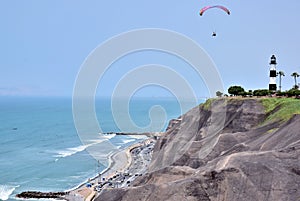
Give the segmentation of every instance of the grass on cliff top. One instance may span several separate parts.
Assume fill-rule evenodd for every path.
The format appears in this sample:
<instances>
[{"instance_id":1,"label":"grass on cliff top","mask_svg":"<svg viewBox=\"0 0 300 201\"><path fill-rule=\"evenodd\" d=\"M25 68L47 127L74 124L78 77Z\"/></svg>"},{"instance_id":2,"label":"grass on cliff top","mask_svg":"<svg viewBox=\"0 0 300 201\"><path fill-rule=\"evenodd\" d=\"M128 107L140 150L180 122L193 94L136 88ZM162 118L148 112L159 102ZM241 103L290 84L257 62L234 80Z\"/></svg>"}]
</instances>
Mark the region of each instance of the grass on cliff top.
<instances>
[{"instance_id":1,"label":"grass on cliff top","mask_svg":"<svg viewBox=\"0 0 300 201\"><path fill-rule=\"evenodd\" d=\"M252 97L249 99L255 99L261 102L265 109L265 113L269 115L268 116L267 119L263 122L261 123L269 123L279 121L284 122L288 120L295 114L300 114L300 101L299 99L291 98L273 98L275 97L261 98ZM221 100L218 98L210 98L212 99L208 99L205 103L201 104L204 107L202 108L208 110L211 108L212 102L216 100ZM231 101L239 101L247 99L248 98L238 97L228 97L230 98L225 98L226 101L230 100Z\"/></svg>"},{"instance_id":2,"label":"grass on cliff top","mask_svg":"<svg viewBox=\"0 0 300 201\"><path fill-rule=\"evenodd\" d=\"M212 107L211 106L212 102L216 99L212 98L209 98L211 99L207 99L204 103L200 104L201 105L203 106L203 109L208 110Z\"/></svg>"},{"instance_id":3,"label":"grass on cliff top","mask_svg":"<svg viewBox=\"0 0 300 201\"><path fill-rule=\"evenodd\" d=\"M263 105L265 109L266 114L270 114L267 118L264 123L269 122L282 121L284 122L288 120L295 114L300 114L300 100L292 98L262 98L260 100Z\"/></svg>"},{"instance_id":4,"label":"grass on cliff top","mask_svg":"<svg viewBox=\"0 0 300 201\"><path fill-rule=\"evenodd\" d=\"M214 101L219 100L223 100L227 101L227 98L211 98L207 99L204 103L199 104L203 107L204 110L210 110Z\"/></svg>"}]
</instances>

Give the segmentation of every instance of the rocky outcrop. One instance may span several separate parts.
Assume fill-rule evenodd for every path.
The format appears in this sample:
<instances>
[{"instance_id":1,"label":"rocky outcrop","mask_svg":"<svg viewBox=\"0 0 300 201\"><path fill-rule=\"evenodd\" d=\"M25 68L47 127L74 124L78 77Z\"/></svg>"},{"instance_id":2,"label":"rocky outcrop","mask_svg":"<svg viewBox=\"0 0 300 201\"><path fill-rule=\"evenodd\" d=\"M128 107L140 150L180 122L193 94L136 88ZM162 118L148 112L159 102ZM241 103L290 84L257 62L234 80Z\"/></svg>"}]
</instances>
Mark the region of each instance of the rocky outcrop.
<instances>
[{"instance_id":1,"label":"rocky outcrop","mask_svg":"<svg viewBox=\"0 0 300 201\"><path fill-rule=\"evenodd\" d=\"M179 120L172 120L164 136L159 139L155 146L151 164L149 168L149 172L135 181L130 188L108 190L104 190L96 201L104 200L106 201L113 200L211 200L239 201L244 200L251 201L264 200L268 201L279 200L300 200L300 115L295 115L286 122L277 122L263 123L268 116L259 100L255 99L217 99L206 103L194 108L187 113L181 116Z\"/></svg>"}]
</instances>

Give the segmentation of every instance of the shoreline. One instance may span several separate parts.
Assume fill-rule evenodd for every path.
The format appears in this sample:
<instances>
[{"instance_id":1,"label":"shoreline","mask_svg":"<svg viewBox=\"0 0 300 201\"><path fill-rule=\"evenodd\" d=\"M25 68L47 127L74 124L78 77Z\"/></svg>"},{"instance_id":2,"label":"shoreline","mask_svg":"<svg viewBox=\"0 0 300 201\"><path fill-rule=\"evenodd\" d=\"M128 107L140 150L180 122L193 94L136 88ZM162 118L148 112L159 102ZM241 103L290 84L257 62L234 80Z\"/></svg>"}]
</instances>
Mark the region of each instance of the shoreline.
<instances>
[{"instance_id":1,"label":"shoreline","mask_svg":"<svg viewBox=\"0 0 300 201\"><path fill-rule=\"evenodd\" d=\"M107 168L103 170L100 174L102 179L103 178L111 178L115 172L121 172L125 170L131 164L132 160L130 154L130 150L131 150L135 147L143 146L142 145L143 141L138 143L137 143L111 154L108 158L109 162L109 164ZM91 201L96 196L96 192L94 190L95 184L97 184L97 179L99 179L99 175L96 175L95 177L89 178L84 182L78 185L77 187L67 191L68 195L66 195L66 199L69 200L73 200L74 198L77 200ZM124 166L123 169L118 169L118 166L121 166L119 165L115 165L119 162L116 162L116 158L121 155L124 155L124 153L127 159L126 160L123 158L121 162L122 166ZM90 187L86 187L87 182L92 184L92 186Z\"/></svg>"},{"instance_id":2,"label":"shoreline","mask_svg":"<svg viewBox=\"0 0 300 201\"><path fill-rule=\"evenodd\" d=\"M137 143L131 145L117 152L113 153L109 156L109 166L104 170L100 173L102 180L104 177L106 181L108 181L118 174L122 174L133 164L132 150L139 148L140 148L151 142L157 141L151 137L149 137L149 138ZM65 198L68 200L78 200L91 201L101 193L97 192L97 191L93 189L98 185L97 180L98 178L99 180L99 175L96 176L90 179L88 179L77 188L74 189L68 192L68 194ZM86 187L87 182L91 183L93 185L90 187ZM75 199L73 198L76 197Z\"/></svg>"},{"instance_id":3,"label":"shoreline","mask_svg":"<svg viewBox=\"0 0 300 201\"><path fill-rule=\"evenodd\" d=\"M152 136L146 139L117 151L108 156L109 163L108 167L103 170L99 174L87 179L73 188L64 191L58 192L46 192L30 191L26 191L16 195L16 199L29 199L33 198L36 199L44 198L49 199L77 201L91 201L100 194L96 189L99 184L104 177L106 182L115 180L113 179L117 174L123 175L127 169L127 172L132 165L133 161L132 150L142 147L144 145L151 143L155 143L156 139ZM87 188L87 183L92 184ZM98 180L100 174L100 181Z\"/></svg>"}]
</instances>

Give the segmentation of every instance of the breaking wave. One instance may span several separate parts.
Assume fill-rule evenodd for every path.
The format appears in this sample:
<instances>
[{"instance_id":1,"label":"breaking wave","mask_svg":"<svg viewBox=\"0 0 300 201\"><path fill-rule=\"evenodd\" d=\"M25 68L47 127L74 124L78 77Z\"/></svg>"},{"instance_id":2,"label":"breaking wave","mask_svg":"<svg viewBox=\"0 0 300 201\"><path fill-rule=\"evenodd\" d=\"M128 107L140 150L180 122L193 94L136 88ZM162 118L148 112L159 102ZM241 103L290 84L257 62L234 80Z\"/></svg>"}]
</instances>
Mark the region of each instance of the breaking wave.
<instances>
[{"instance_id":1,"label":"breaking wave","mask_svg":"<svg viewBox=\"0 0 300 201\"><path fill-rule=\"evenodd\" d=\"M71 156L79 152L81 152L85 150L88 146L91 146L89 145L79 145L81 146L70 148L66 148L68 149L58 151L58 152L54 157L64 158L65 157Z\"/></svg>"},{"instance_id":2,"label":"breaking wave","mask_svg":"<svg viewBox=\"0 0 300 201\"><path fill-rule=\"evenodd\" d=\"M81 152L85 150L89 147L93 145L99 144L112 138L116 136L115 134L111 134L107 135L100 135L101 137L99 139L91 140L91 143L86 145L81 145L76 147L68 148L67 149L58 151L56 155L53 156L55 157L62 158L74 155L75 154ZM124 143L126 143L125 141Z\"/></svg>"},{"instance_id":3,"label":"breaking wave","mask_svg":"<svg viewBox=\"0 0 300 201\"><path fill-rule=\"evenodd\" d=\"M0 200L8 200L9 198L9 197L18 186L1 185L0 185Z\"/></svg>"},{"instance_id":4,"label":"breaking wave","mask_svg":"<svg viewBox=\"0 0 300 201\"><path fill-rule=\"evenodd\" d=\"M137 139L146 139L149 138L145 135L128 135L129 137Z\"/></svg>"},{"instance_id":5,"label":"breaking wave","mask_svg":"<svg viewBox=\"0 0 300 201\"><path fill-rule=\"evenodd\" d=\"M137 141L134 139L124 139L121 141L125 144L128 144L126 143Z\"/></svg>"}]
</instances>

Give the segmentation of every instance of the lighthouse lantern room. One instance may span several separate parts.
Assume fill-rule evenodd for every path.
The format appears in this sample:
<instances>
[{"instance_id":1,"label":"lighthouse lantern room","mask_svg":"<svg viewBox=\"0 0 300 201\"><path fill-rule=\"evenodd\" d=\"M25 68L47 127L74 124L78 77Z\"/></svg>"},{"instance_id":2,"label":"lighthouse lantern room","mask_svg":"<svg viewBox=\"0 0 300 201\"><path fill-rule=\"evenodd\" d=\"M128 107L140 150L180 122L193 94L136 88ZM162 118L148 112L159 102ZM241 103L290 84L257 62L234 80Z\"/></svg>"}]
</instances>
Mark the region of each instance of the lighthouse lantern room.
<instances>
[{"instance_id":1,"label":"lighthouse lantern room","mask_svg":"<svg viewBox=\"0 0 300 201\"><path fill-rule=\"evenodd\" d=\"M277 64L275 55L273 55L271 56L270 67L270 73L269 90L272 91L276 91L277 88L276 83L276 78L277 74L276 69L276 64Z\"/></svg>"}]
</instances>

